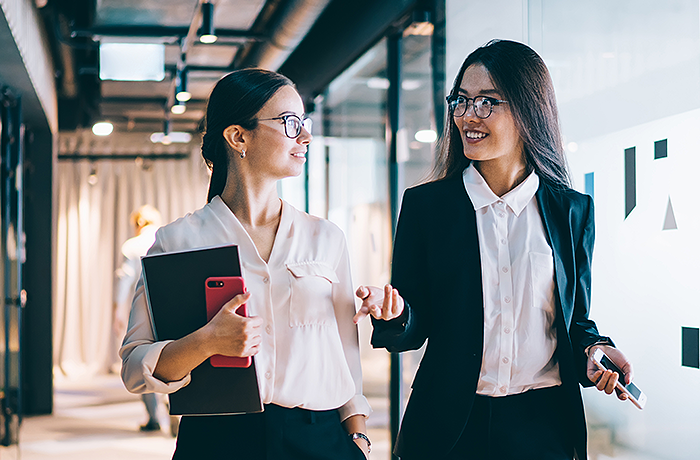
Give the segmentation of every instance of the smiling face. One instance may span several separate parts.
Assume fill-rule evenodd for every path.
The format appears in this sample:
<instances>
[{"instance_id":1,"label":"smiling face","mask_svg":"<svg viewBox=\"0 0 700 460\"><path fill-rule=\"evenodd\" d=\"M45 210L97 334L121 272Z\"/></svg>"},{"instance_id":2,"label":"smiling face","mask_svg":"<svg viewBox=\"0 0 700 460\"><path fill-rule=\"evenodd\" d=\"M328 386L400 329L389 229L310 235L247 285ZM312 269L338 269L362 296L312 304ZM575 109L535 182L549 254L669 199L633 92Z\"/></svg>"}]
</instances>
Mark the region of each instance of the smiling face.
<instances>
[{"instance_id":1,"label":"smiling face","mask_svg":"<svg viewBox=\"0 0 700 460\"><path fill-rule=\"evenodd\" d=\"M495 105L491 114L488 118L482 119L476 116L471 102L466 112L462 117L453 117L453 121L458 129L464 149L464 155L469 159L476 162L503 161L510 163L526 164L523 153L523 143L510 110L507 103ZM504 99L502 95L496 88L487 69L482 64L474 64L466 69L459 88L457 88L456 94L471 98L478 96L485 96L500 100Z\"/></svg>"},{"instance_id":2,"label":"smiling face","mask_svg":"<svg viewBox=\"0 0 700 460\"><path fill-rule=\"evenodd\" d=\"M246 161L249 165L251 170L271 178L276 179L293 176L298 176L303 171L308 145L312 139L312 135L303 128L300 134L296 139L287 138L283 120L262 120L293 114L303 119L304 115L304 106L301 98L293 87L287 85L280 88L259 111L255 118L259 119L257 128L247 132L245 138Z\"/></svg>"}]
</instances>

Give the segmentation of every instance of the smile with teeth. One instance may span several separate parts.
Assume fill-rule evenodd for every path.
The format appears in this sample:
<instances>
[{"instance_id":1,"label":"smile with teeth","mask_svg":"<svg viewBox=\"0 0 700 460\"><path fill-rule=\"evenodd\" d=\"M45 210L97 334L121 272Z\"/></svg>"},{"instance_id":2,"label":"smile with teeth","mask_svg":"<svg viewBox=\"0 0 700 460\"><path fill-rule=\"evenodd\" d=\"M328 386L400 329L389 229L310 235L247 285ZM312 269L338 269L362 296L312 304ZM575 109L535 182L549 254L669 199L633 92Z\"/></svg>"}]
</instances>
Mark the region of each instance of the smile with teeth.
<instances>
[{"instance_id":1,"label":"smile with teeth","mask_svg":"<svg viewBox=\"0 0 700 460\"><path fill-rule=\"evenodd\" d=\"M304 158L306 152L296 152L298 153L293 153L292 156L299 158Z\"/></svg>"},{"instance_id":2,"label":"smile with teeth","mask_svg":"<svg viewBox=\"0 0 700 460\"><path fill-rule=\"evenodd\" d=\"M465 133L467 138L474 139L481 139L487 136L487 134L485 133L473 131L466 131Z\"/></svg>"}]
</instances>

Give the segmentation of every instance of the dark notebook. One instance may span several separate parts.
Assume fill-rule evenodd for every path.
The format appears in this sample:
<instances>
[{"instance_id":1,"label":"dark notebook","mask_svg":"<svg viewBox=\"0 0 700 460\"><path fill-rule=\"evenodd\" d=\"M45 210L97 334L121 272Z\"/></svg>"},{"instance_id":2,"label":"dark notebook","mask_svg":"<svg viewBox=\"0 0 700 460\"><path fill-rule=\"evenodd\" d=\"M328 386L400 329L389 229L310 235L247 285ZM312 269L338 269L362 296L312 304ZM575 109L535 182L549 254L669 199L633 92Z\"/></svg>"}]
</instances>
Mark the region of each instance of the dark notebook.
<instances>
[{"instance_id":1,"label":"dark notebook","mask_svg":"<svg viewBox=\"0 0 700 460\"><path fill-rule=\"evenodd\" d=\"M156 340L176 340L193 332L206 324L205 280L210 276L240 276L241 272L237 245L210 248L144 256L142 262L146 294L155 333ZM260 412L262 408L255 368L255 359L249 368L213 368L208 359L191 372L191 383L170 395L170 415L206 415Z\"/></svg>"}]
</instances>

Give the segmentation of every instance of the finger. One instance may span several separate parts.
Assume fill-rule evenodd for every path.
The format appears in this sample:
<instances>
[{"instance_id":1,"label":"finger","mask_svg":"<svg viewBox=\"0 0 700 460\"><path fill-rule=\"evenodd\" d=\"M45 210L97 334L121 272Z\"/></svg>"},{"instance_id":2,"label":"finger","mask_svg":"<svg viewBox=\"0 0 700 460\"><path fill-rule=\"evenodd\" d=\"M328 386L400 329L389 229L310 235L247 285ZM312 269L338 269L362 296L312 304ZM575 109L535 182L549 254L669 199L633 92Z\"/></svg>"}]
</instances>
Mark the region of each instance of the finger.
<instances>
[{"instance_id":1,"label":"finger","mask_svg":"<svg viewBox=\"0 0 700 460\"><path fill-rule=\"evenodd\" d=\"M251 296L250 292L244 292L246 293L239 294L234 297L225 304L223 308L229 310L236 309L243 304L247 302Z\"/></svg>"},{"instance_id":2,"label":"finger","mask_svg":"<svg viewBox=\"0 0 700 460\"><path fill-rule=\"evenodd\" d=\"M244 317L246 321L248 327L255 328L259 328L263 325L264 321L261 317L257 316L254 316L250 317Z\"/></svg>"},{"instance_id":3,"label":"finger","mask_svg":"<svg viewBox=\"0 0 700 460\"><path fill-rule=\"evenodd\" d=\"M365 306L362 306L357 312L354 316L352 321L356 324L363 320L363 319L369 315L369 308Z\"/></svg>"},{"instance_id":4,"label":"finger","mask_svg":"<svg viewBox=\"0 0 700 460\"><path fill-rule=\"evenodd\" d=\"M596 384L597 389L601 391L604 391L611 376L612 372L608 370L607 370L603 372Z\"/></svg>"},{"instance_id":5,"label":"finger","mask_svg":"<svg viewBox=\"0 0 700 460\"><path fill-rule=\"evenodd\" d=\"M370 294L370 293L369 289L364 286L360 285L356 291L356 296L364 301Z\"/></svg>"},{"instance_id":6,"label":"finger","mask_svg":"<svg viewBox=\"0 0 700 460\"><path fill-rule=\"evenodd\" d=\"M608 380L605 389L606 394L612 394L618 382L618 374L616 373L612 373L612 374Z\"/></svg>"},{"instance_id":7,"label":"finger","mask_svg":"<svg viewBox=\"0 0 700 460\"><path fill-rule=\"evenodd\" d=\"M625 378L624 377L625 384L627 384L631 383L634 377L634 373L632 364L630 362L626 362L621 369L623 371Z\"/></svg>"},{"instance_id":8,"label":"finger","mask_svg":"<svg viewBox=\"0 0 700 460\"><path fill-rule=\"evenodd\" d=\"M392 299L392 286L388 284L384 286L384 298L381 310L381 319L385 319L385 320L389 319L391 309Z\"/></svg>"},{"instance_id":9,"label":"finger","mask_svg":"<svg viewBox=\"0 0 700 460\"><path fill-rule=\"evenodd\" d=\"M397 317L398 316L399 296L398 292L396 289L392 289L392 302L391 317L392 319Z\"/></svg>"}]
</instances>

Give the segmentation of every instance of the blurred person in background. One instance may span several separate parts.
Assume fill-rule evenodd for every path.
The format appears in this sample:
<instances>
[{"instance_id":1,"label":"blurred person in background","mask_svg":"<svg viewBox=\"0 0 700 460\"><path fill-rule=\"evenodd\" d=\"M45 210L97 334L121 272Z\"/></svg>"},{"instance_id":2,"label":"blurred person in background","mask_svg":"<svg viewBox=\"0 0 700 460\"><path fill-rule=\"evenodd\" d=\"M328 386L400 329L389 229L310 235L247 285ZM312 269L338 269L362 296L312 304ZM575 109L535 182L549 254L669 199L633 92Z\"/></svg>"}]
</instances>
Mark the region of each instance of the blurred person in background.
<instances>
[{"instance_id":1,"label":"blurred person in background","mask_svg":"<svg viewBox=\"0 0 700 460\"><path fill-rule=\"evenodd\" d=\"M121 251L124 257L123 263L116 271L117 284L114 297L115 306L113 323L116 337L123 338L125 334L132 300L137 282L141 275L141 257L145 255L155 241L156 230L161 226L161 214L156 208L150 205L144 205L131 213L130 222L136 235L122 244ZM141 397L147 410L148 420L145 424L140 426L140 430L145 432L160 431L161 428L157 417L158 397L155 393L143 393ZM171 431L174 437L177 433L177 417L171 417Z\"/></svg>"}]
</instances>

